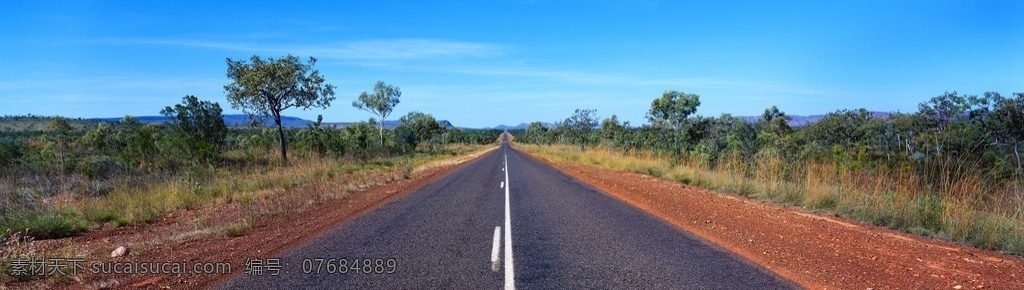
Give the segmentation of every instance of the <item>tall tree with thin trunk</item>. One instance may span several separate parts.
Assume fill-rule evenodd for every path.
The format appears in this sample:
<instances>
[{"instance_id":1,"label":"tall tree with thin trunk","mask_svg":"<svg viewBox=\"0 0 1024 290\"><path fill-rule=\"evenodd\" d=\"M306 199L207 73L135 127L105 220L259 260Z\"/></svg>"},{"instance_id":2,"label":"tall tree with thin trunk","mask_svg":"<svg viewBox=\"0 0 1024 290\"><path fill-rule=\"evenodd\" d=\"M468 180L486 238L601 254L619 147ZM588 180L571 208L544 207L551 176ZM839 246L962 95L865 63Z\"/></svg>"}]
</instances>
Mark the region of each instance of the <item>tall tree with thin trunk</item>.
<instances>
[{"instance_id":1,"label":"tall tree with thin trunk","mask_svg":"<svg viewBox=\"0 0 1024 290\"><path fill-rule=\"evenodd\" d=\"M281 111L291 108L327 108L334 99L334 86L326 82L317 69L312 69L316 62L316 58L310 57L307 63L301 63L298 57L290 55L278 59L272 58L263 59L255 54L249 61L227 59L227 75L233 82L224 86L229 101L234 109L241 109L255 119L264 119L268 116L272 117L277 127L280 149L283 162L287 164L286 143L281 118Z\"/></svg>"},{"instance_id":2,"label":"tall tree with thin trunk","mask_svg":"<svg viewBox=\"0 0 1024 290\"><path fill-rule=\"evenodd\" d=\"M378 81L374 87L374 92L370 94L364 91L359 95L358 100L352 102L353 107L373 114L379 118L379 127L380 145L383 153L384 147L383 128L385 119L390 115L394 108L400 102L401 93L400 88L389 85L382 81Z\"/></svg>"},{"instance_id":3,"label":"tall tree with thin trunk","mask_svg":"<svg viewBox=\"0 0 1024 290\"><path fill-rule=\"evenodd\" d=\"M673 129L672 136L674 150L677 155L681 155L682 151L679 138L680 132L683 128L687 118L696 112L697 108L700 104L699 95L695 94L689 94L677 91L665 91L661 97L653 100L649 111L646 116L650 123L656 127L665 127Z\"/></svg>"},{"instance_id":4,"label":"tall tree with thin trunk","mask_svg":"<svg viewBox=\"0 0 1024 290\"><path fill-rule=\"evenodd\" d=\"M588 143L591 131L598 125L598 118L596 115L596 110L590 109L576 109L573 115L563 121L575 139L577 139L580 143L581 152L586 150L586 143Z\"/></svg>"},{"instance_id":5,"label":"tall tree with thin trunk","mask_svg":"<svg viewBox=\"0 0 1024 290\"><path fill-rule=\"evenodd\" d=\"M47 127L47 130L51 132L55 142L55 147L58 154L60 165L60 171L63 172L66 168L66 152L68 151L69 137L70 133L73 129L67 119L57 115Z\"/></svg>"},{"instance_id":6,"label":"tall tree with thin trunk","mask_svg":"<svg viewBox=\"0 0 1024 290\"><path fill-rule=\"evenodd\" d=\"M1024 140L1024 93L1017 93L1011 98L999 98L996 104L996 108L994 114L998 127L1002 129L999 133L1004 136L1012 146L1012 150L1016 163L1016 168L1022 171L1021 151L1019 147Z\"/></svg>"}]
</instances>

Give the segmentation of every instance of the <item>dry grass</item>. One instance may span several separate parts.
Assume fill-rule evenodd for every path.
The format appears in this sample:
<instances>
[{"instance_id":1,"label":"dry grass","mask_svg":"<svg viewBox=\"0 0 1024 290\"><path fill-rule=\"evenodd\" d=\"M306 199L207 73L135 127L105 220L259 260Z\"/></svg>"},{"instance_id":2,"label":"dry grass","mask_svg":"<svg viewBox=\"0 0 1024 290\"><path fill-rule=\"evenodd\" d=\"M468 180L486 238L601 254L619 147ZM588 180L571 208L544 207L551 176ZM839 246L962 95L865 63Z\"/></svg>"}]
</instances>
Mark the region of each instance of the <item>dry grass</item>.
<instances>
[{"instance_id":1,"label":"dry grass","mask_svg":"<svg viewBox=\"0 0 1024 290\"><path fill-rule=\"evenodd\" d=\"M246 207L247 215L225 226L198 227L196 232L211 231L234 235L241 234L251 226L256 218L289 210L298 210L307 205L327 199L340 199L355 191L394 180L412 178L422 170L467 160L497 147L491 146L454 145L444 149L444 154L424 154L386 158L360 162L354 160L326 158L294 154L288 166L260 165L237 166L233 168L196 168L180 175L125 176L109 182L117 184L102 195L80 194L89 190L74 187L68 193L47 197L41 194L15 194L26 189L17 182L6 180L0 184L0 202L5 210L0 219L4 226L31 227L34 234L47 227L55 227L53 237L66 236L74 232L107 225L117 226L150 222L172 211L238 203ZM273 160L276 156L269 152L259 158ZM229 158L234 154L243 156L243 152L228 152Z\"/></svg>"},{"instance_id":2,"label":"dry grass","mask_svg":"<svg viewBox=\"0 0 1024 290\"><path fill-rule=\"evenodd\" d=\"M102 210L120 209L120 213L128 222L149 221L163 213L177 209L190 209L200 206L224 204L267 198L300 186L316 185L308 199L343 198L347 193L401 178L412 178L412 168L419 166L423 168L438 166L453 158L447 155L425 155L414 157L400 157L378 160L362 164L354 162L307 156L294 156L289 165L251 170L244 172L222 171L206 174L207 178L195 178L187 177L171 180L145 189L117 189L107 196L82 200L77 207L83 212ZM460 146L451 148L452 152L458 152L457 156L478 154L484 150L481 146ZM276 209L261 209L263 215Z\"/></svg>"},{"instance_id":3,"label":"dry grass","mask_svg":"<svg viewBox=\"0 0 1024 290\"><path fill-rule=\"evenodd\" d=\"M576 147L559 145L543 146L520 144L516 146L544 159L556 162L570 162L639 173L747 197L770 201L838 215L876 225L883 226L919 235L945 239L982 248L999 250L1024 256L1024 192L1020 183L1010 182L990 184L962 163L935 169L941 181L937 186L926 186L920 176L909 170L900 170L889 174L874 173L863 169L841 168L829 163L813 162L795 165L773 156L764 156L749 166L735 160L723 160L713 166L706 166L697 162L672 162L667 158L647 153L625 153L597 147L581 153Z\"/></svg>"}]
</instances>

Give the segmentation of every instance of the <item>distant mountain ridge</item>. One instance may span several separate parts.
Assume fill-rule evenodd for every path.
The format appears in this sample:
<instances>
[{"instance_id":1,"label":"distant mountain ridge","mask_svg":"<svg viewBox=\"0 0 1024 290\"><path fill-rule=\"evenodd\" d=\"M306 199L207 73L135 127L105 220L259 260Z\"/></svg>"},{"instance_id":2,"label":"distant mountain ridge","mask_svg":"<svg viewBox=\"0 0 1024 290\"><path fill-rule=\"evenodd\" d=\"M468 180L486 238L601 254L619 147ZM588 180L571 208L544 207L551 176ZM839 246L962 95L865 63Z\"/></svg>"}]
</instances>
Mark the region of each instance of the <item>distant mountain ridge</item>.
<instances>
[{"instance_id":1,"label":"distant mountain ridge","mask_svg":"<svg viewBox=\"0 0 1024 290\"><path fill-rule=\"evenodd\" d=\"M242 114L227 114L221 116L228 127L239 126L248 126L250 123L250 119L248 115ZM303 127L314 122L296 117L282 116L282 125L285 127L298 128ZM163 123L169 121L169 118L165 116L133 116L138 119L140 123L146 124L155 123ZM116 118L91 118L85 120L90 120L110 122L120 122L124 117L118 117ZM267 118L263 123L267 126L274 126L275 124L272 118Z\"/></svg>"},{"instance_id":2,"label":"distant mountain ridge","mask_svg":"<svg viewBox=\"0 0 1024 290\"><path fill-rule=\"evenodd\" d=\"M247 126L251 123L249 116L244 114L227 114L221 116L228 127L236 127ZM286 116L282 116L282 126L290 128L303 128L315 122L297 117ZM169 122L169 118L165 116L135 116L142 124L159 123ZM321 126L331 126L339 128L346 127L356 122L323 122ZM83 120L91 121L114 122L120 122L124 117L116 118L89 118ZM396 120L387 120L383 122L385 128L392 129L401 123ZM276 126L272 118L268 118L263 121L263 125L269 127ZM454 127L448 120L438 120L438 123L452 129Z\"/></svg>"},{"instance_id":3,"label":"distant mountain ridge","mask_svg":"<svg viewBox=\"0 0 1024 290\"><path fill-rule=\"evenodd\" d=\"M828 114L822 114L820 115L811 115L807 116L797 115L787 115L792 119L787 123L792 127L797 127L806 125L814 123L824 118ZM887 118L893 113L887 112L882 112L872 111L868 113L873 117L871 118ZM761 116L741 116L736 118L738 118L748 122L754 123L761 120Z\"/></svg>"},{"instance_id":4,"label":"distant mountain ridge","mask_svg":"<svg viewBox=\"0 0 1024 290\"><path fill-rule=\"evenodd\" d=\"M512 126L502 124L494 127L492 128L483 128L486 129L510 130L512 130L525 129L529 127L530 123L520 123L520 124ZM544 126L549 128L554 126L554 123L542 122Z\"/></svg>"},{"instance_id":5,"label":"distant mountain ridge","mask_svg":"<svg viewBox=\"0 0 1024 290\"><path fill-rule=\"evenodd\" d=\"M800 115L786 115L792 119L787 123L792 127L798 127L808 125L817 122L824 118L828 114L819 114L817 115L810 115L806 116ZM530 123L520 123L520 124L512 126L502 124L495 127L493 129L508 130L519 130L528 128ZM887 112L871 111L869 113L872 118L887 118L894 113ZM761 116L738 116L738 118L747 122L754 123L758 122L761 118ZM544 126L550 128L555 125L552 123L543 122ZM630 126L633 127L640 127L638 126Z\"/></svg>"},{"instance_id":6,"label":"distant mountain ridge","mask_svg":"<svg viewBox=\"0 0 1024 290\"><path fill-rule=\"evenodd\" d=\"M804 126L819 121L828 114L819 114L817 115L786 115L791 118L789 125L795 127ZM229 126L248 126L250 121L249 116L244 114L229 114L223 116L225 123ZM303 128L315 122L292 116L282 116L282 122L284 127L295 128ZM486 127L482 129L515 130L528 128L531 122L524 122L516 125L507 125L503 124L493 127ZM142 123L146 124L151 123L162 123L170 120L165 116L137 116L138 120ZM356 122L324 122L322 126L331 126L339 128L346 127ZM893 113L888 112L870 111L871 116L875 118L886 118ZM92 121L119 122L123 118L89 118L84 120ZM738 118L748 122L754 123L760 120L762 116L739 116ZM384 127L388 129L392 129L398 126L399 121L395 120L385 120ZM439 123L449 128L456 128L453 124L446 120L438 120ZM263 123L269 127L275 125L271 118L267 118ZM545 127L553 127L554 123L542 122Z\"/></svg>"}]
</instances>

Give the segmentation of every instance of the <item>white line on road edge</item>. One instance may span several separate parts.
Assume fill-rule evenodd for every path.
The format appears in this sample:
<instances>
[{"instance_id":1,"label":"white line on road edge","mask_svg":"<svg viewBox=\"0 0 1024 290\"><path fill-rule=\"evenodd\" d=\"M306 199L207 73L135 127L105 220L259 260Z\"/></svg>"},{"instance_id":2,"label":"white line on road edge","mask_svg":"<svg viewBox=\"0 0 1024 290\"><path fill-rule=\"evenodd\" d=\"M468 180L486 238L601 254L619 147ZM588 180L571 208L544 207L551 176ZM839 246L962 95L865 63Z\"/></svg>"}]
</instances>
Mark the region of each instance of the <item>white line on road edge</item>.
<instances>
[{"instance_id":1,"label":"white line on road edge","mask_svg":"<svg viewBox=\"0 0 1024 290\"><path fill-rule=\"evenodd\" d=\"M510 186L508 178L507 161L507 154L505 154L505 184L509 185L505 187L505 207L504 218L505 225L504 234L505 238L504 247L504 262L505 271L504 276L505 280L504 287L507 290L515 290L514 281L514 272L512 248L512 241L510 221L510 209L509 188Z\"/></svg>"},{"instance_id":2,"label":"white line on road edge","mask_svg":"<svg viewBox=\"0 0 1024 290\"><path fill-rule=\"evenodd\" d=\"M497 226L494 231L492 249L491 253L492 271L497 271L499 266L499 247L501 239L501 233L500 231L501 227Z\"/></svg>"}]
</instances>

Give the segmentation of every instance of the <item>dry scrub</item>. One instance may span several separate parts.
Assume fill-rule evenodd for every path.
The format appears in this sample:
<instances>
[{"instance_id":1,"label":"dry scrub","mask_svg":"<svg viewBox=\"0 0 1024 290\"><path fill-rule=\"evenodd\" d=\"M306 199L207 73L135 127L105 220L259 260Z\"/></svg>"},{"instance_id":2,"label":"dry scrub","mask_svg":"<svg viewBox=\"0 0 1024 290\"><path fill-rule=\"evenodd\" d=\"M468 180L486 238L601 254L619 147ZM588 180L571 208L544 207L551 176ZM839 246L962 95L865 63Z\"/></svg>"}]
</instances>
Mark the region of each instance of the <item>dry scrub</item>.
<instances>
[{"instance_id":1,"label":"dry scrub","mask_svg":"<svg viewBox=\"0 0 1024 290\"><path fill-rule=\"evenodd\" d=\"M549 161L575 163L640 173L752 198L776 202L829 213L875 225L883 226L922 236L944 239L985 249L993 249L1024 256L1024 193L1020 183L988 184L977 175L948 173L957 171L937 169L944 182L935 188L925 187L915 175L903 173L883 174L848 168L839 168L829 163L812 163L801 165L786 164L778 158L762 158L753 166L727 160L711 167L695 162L684 162L675 165L667 158L651 154L635 153L628 154L601 148L591 149L581 153L577 147L558 145L543 146L520 144L516 146Z\"/></svg>"}]
</instances>

